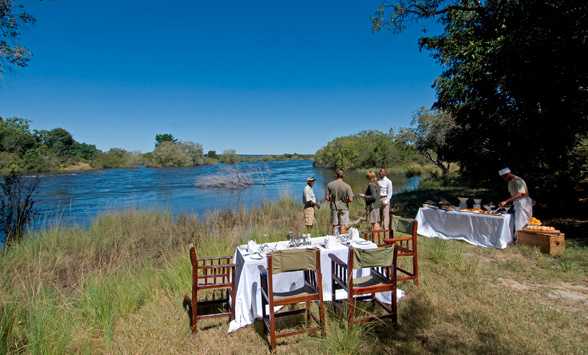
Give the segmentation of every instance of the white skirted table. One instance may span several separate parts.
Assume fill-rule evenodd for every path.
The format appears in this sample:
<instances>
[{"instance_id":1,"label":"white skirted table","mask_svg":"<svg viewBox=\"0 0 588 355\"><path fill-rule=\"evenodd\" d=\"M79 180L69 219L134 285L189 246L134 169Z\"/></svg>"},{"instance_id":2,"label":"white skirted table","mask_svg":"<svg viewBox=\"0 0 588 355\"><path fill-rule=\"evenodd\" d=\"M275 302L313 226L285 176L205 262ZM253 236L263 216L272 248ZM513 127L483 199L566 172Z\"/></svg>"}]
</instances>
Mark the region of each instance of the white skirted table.
<instances>
[{"instance_id":1,"label":"white skirted table","mask_svg":"<svg viewBox=\"0 0 588 355\"><path fill-rule=\"evenodd\" d=\"M267 268L267 257L260 258L257 254L248 255L247 246L237 247L233 260L239 265L236 269L236 284L235 319L231 321L228 333L232 332L242 327L252 324L256 318L262 318L262 307L260 285L260 266ZM348 261L348 246L340 245L328 249L324 247L325 237L318 237L311 240L312 245L307 247L320 249L323 294L323 300L326 302L331 300L331 260L328 255L332 253L344 262ZM274 291L284 292L300 288L304 283L303 271L274 275ZM356 248L370 249L377 248L376 244L364 241L359 244L352 242L349 246ZM377 297L384 302L390 303L389 294L384 293ZM337 299L346 297L344 290L338 290ZM357 270L357 276L363 276L364 271L369 273L369 269ZM397 290L397 299L401 298L404 294L402 290ZM276 243L268 243L269 249L276 249Z\"/></svg>"},{"instance_id":2,"label":"white skirted table","mask_svg":"<svg viewBox=\"0 0 588 355\"><path fill-rule=\"evenodd\" d=\"M513 242L514 226L510 213L503 216L494 215L478 214L471 212L467 212L449 211L441 209L426 208L419 208L416 218L418 222L418 234L427 237L434 237L444 239L454 239L463 240L471 244L481 246L488 247L505 248Z\"/></svg>"}]
</instances>

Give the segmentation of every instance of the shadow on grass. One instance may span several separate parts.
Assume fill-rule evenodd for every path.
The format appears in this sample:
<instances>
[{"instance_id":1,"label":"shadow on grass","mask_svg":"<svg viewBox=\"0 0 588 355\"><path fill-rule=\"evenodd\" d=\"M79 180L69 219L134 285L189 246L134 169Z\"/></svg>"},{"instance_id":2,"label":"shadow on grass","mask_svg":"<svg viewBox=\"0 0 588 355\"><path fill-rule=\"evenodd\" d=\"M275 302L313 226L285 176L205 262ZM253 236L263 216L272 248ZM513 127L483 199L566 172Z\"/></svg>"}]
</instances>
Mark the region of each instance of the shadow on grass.
<instances>
[{"instance_id":1,"label":"shadow on grass","mask_svg":"<svg viewBox=\"0 0 588 355\"><path fill-rule=\"evenodd\" d=\"M228 312L229 308L226 304L222 304L217 304L202 305L198 306L199 315L208 315L221 313ZM183 300L182 305L185 310L188 317L189 330L191 331L193 324L193 316L192 299L185 295ZM210 329L219 326L218 322L211 323L206 320L200 320L198 323L198 331ZM227 319L227 322L230 321L229 317L221 317L217 318L212 318L217 320L222 319Z\"/></svg>"},{"instance_id":2,"label":"shadow on grass","mask_svg":"<svg viewBox=\"0 0 588 355\"><path fill-rule=\"evenodd\" d=\"M436 308L432 300L424 293L415 290L416 295L406 302L399 312L399 323L397 327L392 327L389 323L376 322L370 333L382 347L380 353L414 354L431 353L455 353L472 354L476 353L493 354L504 353L504 349L501 343L500 335L487 330L482 330L477 333L477 341L473 341L468 337L464 338L451 329L440 329L439 320L444 314L449 317L444 311ZM475 319L480 316L474 311L468 311L464 310L463 317Z\"/></svg>"},{"instance_id":3,"label":"shadow on grass","mask_svg":"<svg viewBox=\"0 0 588 355\"><path fill-rule=\"evenodd\" d=\"M286 331L307 328L310 326L316 326L317 324L311 317L309 322L307 322L307 318L305 313L301 313L275 318L275 326L276 334ZM305 333L277 339L277 350L279 350L281 346L295 342L305 342L308 336L316 337L320 337L322 331L315 331L317 332ZM270 334L264 325L264 322L262 318L257 318L253 324L254 332L266 343L268 351L270 349ZM304 305L288 305L281 309L280 311L294 310L295 309L304 308ZM313 304L311 308L314 314L318 317L318 308ZM279 314L279 310L276 314Z\"/></svg>"}]
</instances>

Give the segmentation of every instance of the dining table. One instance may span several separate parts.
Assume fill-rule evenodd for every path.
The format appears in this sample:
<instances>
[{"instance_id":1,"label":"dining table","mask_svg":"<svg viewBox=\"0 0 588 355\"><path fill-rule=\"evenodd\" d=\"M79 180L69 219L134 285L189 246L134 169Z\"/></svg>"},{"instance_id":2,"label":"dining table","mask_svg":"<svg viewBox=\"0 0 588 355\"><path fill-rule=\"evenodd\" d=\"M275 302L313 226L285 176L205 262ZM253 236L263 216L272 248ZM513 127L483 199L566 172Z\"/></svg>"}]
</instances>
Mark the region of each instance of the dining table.
<instances>
[{"instance_id":1,"label":"dining table","mask_svg":"<svg viewBox=\"0 0 588 355\"><path fill-rule=\"evenodd\" d=\"M328 254L333 254L343 261L347 262L349 248L373 249L378 247L373 242L364 240L353 240L342 242L326 244L326 237L315 237L310 239L310 244L293 247L287 241L268 243L263 252L253 254L247 245L242 245L236 248L233 260L238 265L235 274L235 283L236 287L235 298L235 317L230 323L228 332L230 333L248 325L253 324L256 318L262 318L262 304L260 278L262 267L267 268L267 253L275 250L297 248L320 248L320 262L322 278L323 302L331 301L332 294L331 271L331 260ZM274 292L286 292L302 287L304 283L304 275L302 271L282 273L273 276ZM382 302L390 303L390 293L384 293L376 295ZM354 270L356 277L369 275L369 268L365 269ZM344 290L336 290L336 299L346 298L347 296ZM403 290L398 290L396 297L400 299L404 294Z\"/></svg>"},{"instance_id":2,"label":"dining table","mask_svg":"<svg viewBox=\"0 0 588 355\"><path fill-rule=\"evenodd\" d=\"M447 210L439 208L425 207L419 209L415 218L418 223L418 234L426 237L446 239L456 239L465 241L471 244L479 246L500 248L503 249L513 242L514 228L514 224L512 214L489 214L464 211Z\"/></svg>"}]
</instances>

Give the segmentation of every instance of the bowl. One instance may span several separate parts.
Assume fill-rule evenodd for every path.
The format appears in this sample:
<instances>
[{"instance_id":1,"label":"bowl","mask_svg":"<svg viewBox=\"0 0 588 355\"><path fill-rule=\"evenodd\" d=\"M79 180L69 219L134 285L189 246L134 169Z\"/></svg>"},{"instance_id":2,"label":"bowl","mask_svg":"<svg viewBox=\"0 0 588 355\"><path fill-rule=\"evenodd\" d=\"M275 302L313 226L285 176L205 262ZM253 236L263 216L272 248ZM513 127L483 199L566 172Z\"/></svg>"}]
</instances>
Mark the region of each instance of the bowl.
<instances>
[{"instance_id":1,"label":"bowl","mask_svg":"<svg viewBox=\"0 0 588 355\"><path fill-rule=\"evenodd\" d=\"M462 203L466 203L469 199L469 197L458 197L459 201Z\"/></svg>"},{"instance_id":2,"label":"bowl","mask_svg":"<svg viewBox=\"0 0 588 355\"><path fill-rule=\"evenodd\" d=\"M540 226L543 224L541 223L532 223L528 222L527 225L532 226Z\"/></svg>"},{"instance_id":3,"label":"bowl","mask_svg":"<svg viewBox=\"0 0 588 355\"><path fill-rule=\"evenodd\" d=\"M490 211L496 207L493 205L484 205L483 207L488 211Z\"/></svg>"},{"instance_id":4,"label":"bowl","mask_svg":"<svg viewBox=\"0 0 588 355\"><path fill-rule=\"evenodd\" d=\"M477 205L481 204L482 199L474 199L475 204L479 204Z\"/></svg>"}]
</instances>

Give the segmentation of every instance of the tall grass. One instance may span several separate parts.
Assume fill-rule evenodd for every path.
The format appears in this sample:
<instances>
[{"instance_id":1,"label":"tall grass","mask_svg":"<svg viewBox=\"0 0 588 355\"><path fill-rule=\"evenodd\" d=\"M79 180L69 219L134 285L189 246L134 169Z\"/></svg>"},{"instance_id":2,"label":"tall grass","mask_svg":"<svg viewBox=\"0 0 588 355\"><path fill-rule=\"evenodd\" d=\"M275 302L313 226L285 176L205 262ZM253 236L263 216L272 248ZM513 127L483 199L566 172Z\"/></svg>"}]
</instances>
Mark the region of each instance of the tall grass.
<instances>
[{"instance_id":1,"label":"tall grass","mask_svg":"<svg viewBox=\"0 0 588 355\"><path fill-rule=\"evenodd\" d=\"M270 241L283 240L289 230L301 231L302 206L285 195L276 203L262 204L258 209L212 212L202 216L182 215L175 218L167 212L129 210L101 215L87 229L56 227L38 232L0 256L0 353L12 354L95 353L263 353L269 351L265 338L258 323L227 335L227 320L203 320L197 339L191 339L188 316L183 306L184 299L191 297L191 269L188 252L188 243L194 240L199 256L233 255L236 246L267 234ZM278 351L288 353L332 354L381 353L583 353L588 347L587 300L580 301L586 293L585 276L588 270L587 248L575 243L568 243L564 254L553 257L524 246L512 246L505 250L479 248L462 242L419 238L419 287L407 282L398 285L407 295L399 304L399 326L393 329L387 322L347 329L345 321L330 312L331 305L327 303L327 339L305 336L287 338L279 343ZM317 224L310 230L315 237L330 232L328 206L323 206L317 213ZM363 203L353 203L350 216L363 216ZM361 308L367 312L376 311L365 303Z\"/></svg>"}]
</instances>

